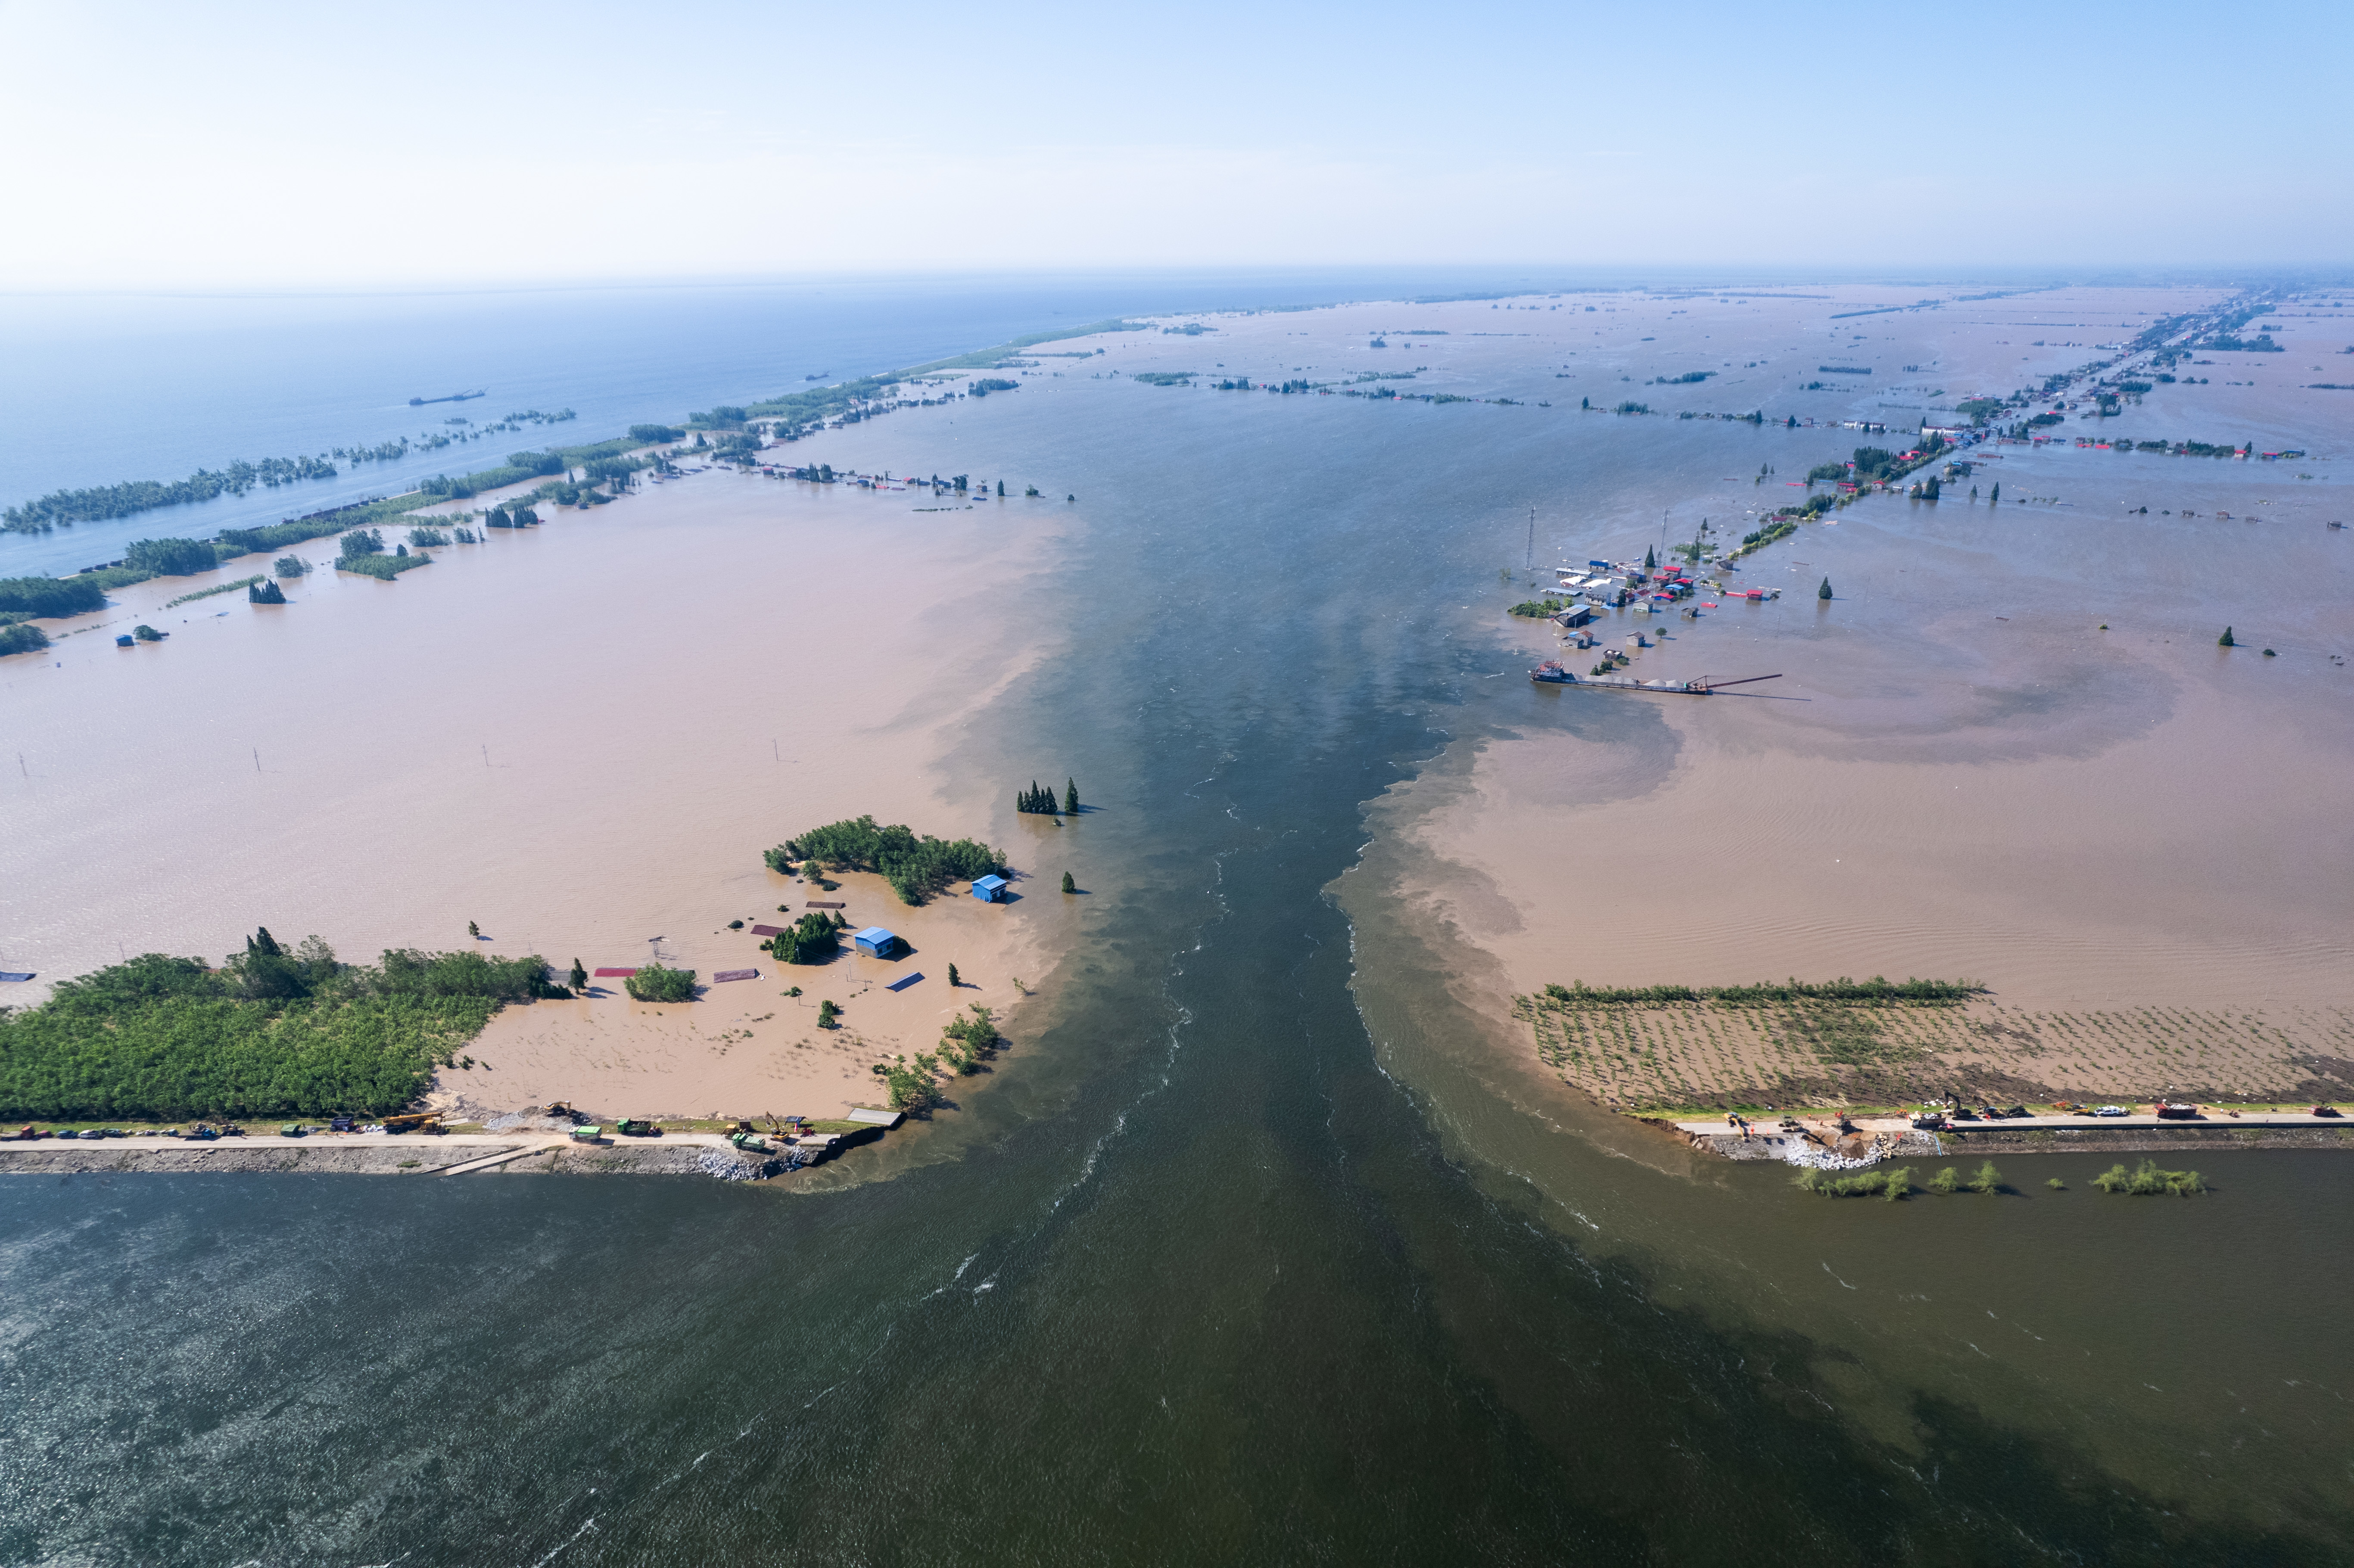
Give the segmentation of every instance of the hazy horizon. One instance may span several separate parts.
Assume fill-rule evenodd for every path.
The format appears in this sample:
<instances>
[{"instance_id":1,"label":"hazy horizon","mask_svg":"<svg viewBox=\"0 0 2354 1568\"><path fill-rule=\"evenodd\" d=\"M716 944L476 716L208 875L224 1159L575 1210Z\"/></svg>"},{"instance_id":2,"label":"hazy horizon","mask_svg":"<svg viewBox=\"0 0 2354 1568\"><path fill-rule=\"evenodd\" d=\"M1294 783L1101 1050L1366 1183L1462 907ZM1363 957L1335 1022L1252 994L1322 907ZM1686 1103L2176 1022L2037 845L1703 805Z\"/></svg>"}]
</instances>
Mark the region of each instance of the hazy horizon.
<instances>
[{"instance_id":1,"label":"hazy horizon","mask_svg":"<svg viewBox=\"0 0 2354 1568\"><path fill-rule=\"evenodd\" d=\"M2260 261L2155 267L2122 263L1918 264L1861 269L1829 261L1745 265L1681 260L1606 263L1444 261L1378 267L1352 263L1130 265L1076 268L1009 265L991 268L833 268L704 274L652 273L603 277L464 277L402 281L393 279L173 285L159 282L0 287L0 300L110 297L174 299L377 299L644 290L713 290L853 284L864 287L1019 281L1038 287L1066 281L1101 284L1248 281L1263 286L1292 281L1323 292L1286 302L1295 308L1419 297L1423 291L1459 290L1432 298L1471 298L1567 291L1669 289L1732 291L1819 284L1823 286L2040 289L2083 287L2251 286L2354 287L2354 259L2341 264ZM1268 308L1237 302L1234 306L1181 306L1176 311Z\"/></svg>"},{"instance_id":2,"label":"hazy horizon","mask_svg":"<svg viewBox=\"0 0 2354 1568\"><path fill-rule=\"evenodd\" d=\"M2250 58L2219 76L2212 48L2185 48L2211 20L2185 7L2093 5L1999 34L1924 15L1833 27L1716 4L1684 9L1669 24L1618 11L1491 5L1433 20L1402 7L1193 8L1109 16L1052 5L975 14L917 5L889 19L721 4L666 30L620 6L408 7L397 23L268 2L225 16L122 5L0 8L0 36L21 68L0 120L20 153L0 182L16 222L0 246L0 290L370 288L1054 269L1597 267L1841 270L1975 274L1990 270L2344 268L2354 257L2349 141L2331 76L2354 31L2343 11L2264 4L2232 27Z\"/></svg>"}]
</instances>

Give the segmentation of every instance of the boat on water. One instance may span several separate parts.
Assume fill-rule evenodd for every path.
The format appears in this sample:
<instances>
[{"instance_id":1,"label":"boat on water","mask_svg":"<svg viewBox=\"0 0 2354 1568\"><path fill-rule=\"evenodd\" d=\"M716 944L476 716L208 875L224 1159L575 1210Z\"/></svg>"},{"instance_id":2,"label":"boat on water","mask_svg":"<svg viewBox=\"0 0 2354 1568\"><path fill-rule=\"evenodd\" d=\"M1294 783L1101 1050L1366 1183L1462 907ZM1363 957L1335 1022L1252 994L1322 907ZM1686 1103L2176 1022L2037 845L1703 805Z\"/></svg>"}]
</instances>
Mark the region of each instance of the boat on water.
<instances>
[{"instance_id":1,"label":"boat on water","mask_svg":"<svg viewBox=\"0 0 2354 1568\"><path fill-rule=\"evenodd\" d=\"M1641 680L1627 675L1577 675L1555 661L1548 661L1528 672L1535 683L1588 686L1669 694L1707 695L1724 687L1779 678L1778 673L1726 682L1712 682L1704 678L1688 681Z\"/></svg>"},{"instance_id":2,"label":"boat on water","mask_svg":"<svg viewBox=\"0 0 2354 1568\"><path fill-rule=\"evenodd\" d=\"M449 402L452 403L480 398L486 396L486 389L478 389L436 397L413 397L408 400L409 407L421 407L430 404Z\"/></svg>"}]
</instances>

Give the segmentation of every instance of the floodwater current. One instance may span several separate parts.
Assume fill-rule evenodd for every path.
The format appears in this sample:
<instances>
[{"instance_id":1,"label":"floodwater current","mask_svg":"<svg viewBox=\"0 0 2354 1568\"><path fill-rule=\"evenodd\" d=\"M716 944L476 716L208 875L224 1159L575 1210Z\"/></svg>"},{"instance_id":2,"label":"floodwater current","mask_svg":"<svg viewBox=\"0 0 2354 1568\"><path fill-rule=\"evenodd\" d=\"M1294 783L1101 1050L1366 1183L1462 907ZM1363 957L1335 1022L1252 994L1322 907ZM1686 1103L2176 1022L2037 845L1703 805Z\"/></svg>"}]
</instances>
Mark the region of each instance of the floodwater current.
<instances>
[{"instance_id":1,"label":"floodwater current","mask_svg":"<svg viewBox=\"0 0 2354 1568\"><path fill-rule=\"evenodd\" d=\"M1067 629L1067 650L976 720L964 765L1038 757L1087 782L1093 931L984 1092L797 1189L659 1179L81 1178L0 1182L9 1442L0 1447L0 1559L7 1562L704 1563L789 1555L857 1563L1352 1562L2264 1563L2341 1560L2353 1372L2341 1342L2354 1165L2321 1153L2202 1160L2220 1192L2201 1203L2057 1202L2020 1195L1926 1205L1828 1204L1790 1192L1772 1170L1699 1166L1597 1117L1534 1118L1481 1092L1444 990L1394 932L1357 937L1331 893L1366 843L1366 805L1526 692L1510 654L1459 614L1511 556L1536 484L1638 497L1663 466L1719 463L1688 426L1605 443L1494 410L1405 409L1136 389L1076 425L1042 406L963 435L975 472L1012 461L1122 503L1075 542L1044 609ZM844 434L833 462L911 450L905 426ZM2093 1161L2039 1164L2081 1190Z\"/></svg>"}]
</instances>

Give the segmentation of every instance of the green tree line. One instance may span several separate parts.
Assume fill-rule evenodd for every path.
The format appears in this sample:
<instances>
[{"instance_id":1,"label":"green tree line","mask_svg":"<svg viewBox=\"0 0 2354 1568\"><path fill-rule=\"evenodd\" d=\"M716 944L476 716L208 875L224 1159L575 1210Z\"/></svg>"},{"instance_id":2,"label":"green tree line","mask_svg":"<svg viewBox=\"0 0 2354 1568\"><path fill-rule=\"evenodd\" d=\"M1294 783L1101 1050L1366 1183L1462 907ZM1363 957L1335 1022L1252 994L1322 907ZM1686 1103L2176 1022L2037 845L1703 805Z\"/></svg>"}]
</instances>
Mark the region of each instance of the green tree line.
<instances>
[{"instance_id":1,"label":"green tree line","mask_svg":"<svg viewBox=\"0 0 2354 1568\"><path fill-rule=\"evenodd\" d=\"M98 610L105 606L104 589L92 574L66 578L37 577L0 578L0 613L12 612L48 618L60 618Z\"/></svg>"},{"instance_id":2,"label":"green tree line","mask_svg":"<svg viewBox=\"0 0 2354 1568\"><path fill-rule=\"evenodd\" d=\"M1843 977L1829 982L1787 982L1714 987L1663 985L1638 988L1590 988L1576 980L1567 987L1553 983L1544 987L1544 998L1556 1004L1651 1005L1706 1001L1742 1005L1814 1000L1910 1002L1960 1002L1985 992L1986 988L1974 982L1910 979L1897 983L1877 976L1861 981Z\"/></svg>"},{"instance_id":3,"label":"green tree line","mask_svg":"<svg viewBox=\"0 0 2354 1568\"><path fill-rule=\"evenodd\" d=\"M185 479L170 482L143 480L102 486L59 490L0 512L0 532L44 533L79 522L106 520L165 507L207 501L223 494L242 495L257 484L271 488L302 481L332 478L340 471L324 458L269 458L257 462L235 461L220 471L199 469Z\"/></svg>"},{"instance_id":4,"label":"green tree line","mask_svg":"<svg viewBox=\"0 0 2354 1568\"><path fill-rule=\"evenodd\" d=\"M1076 815L1079 810L1079 800L1074 779L1066 779L1066 792L1059 802L1052 787L1042 787L1034 779L1028 789L1016 791L1016 808L1018 812L1029 814Z\"/></svg>"},{"instance_id":5,"label":"green tree line","mask_svg":"<svg viewBox=\"0 0 2354 1568\"><path fill-rule=\"evenodd\" d=\"M343 964L315 936L287 950L264 927L218 969L196 959L149 953L60 984L48 1002L27 1010L0 1010L0 1116L58 1120L319 1115L339 1110L381 1113L406 1107L424 1092L435 1065L450 1064L502 1005L539 996L565 996L538 956L509 959L471 952L386 951L376 966Z\"/></svg>"}]
</instances>

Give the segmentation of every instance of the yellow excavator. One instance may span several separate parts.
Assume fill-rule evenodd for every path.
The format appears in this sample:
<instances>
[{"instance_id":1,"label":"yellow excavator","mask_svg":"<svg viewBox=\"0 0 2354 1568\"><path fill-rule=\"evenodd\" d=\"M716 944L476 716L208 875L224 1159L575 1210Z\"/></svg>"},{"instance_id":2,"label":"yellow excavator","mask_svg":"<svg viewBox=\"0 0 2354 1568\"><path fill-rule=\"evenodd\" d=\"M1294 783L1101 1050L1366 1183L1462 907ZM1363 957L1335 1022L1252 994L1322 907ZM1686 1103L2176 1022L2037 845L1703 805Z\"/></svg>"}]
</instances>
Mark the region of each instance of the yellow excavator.
<instances>
[{"instance_id":1,"label":"yellow excavator","mask_svg":"<svg viewBox=\"0 0 2354 1568\"><path fill-rule=\"evenodd\" d=\"M425 1112L386 1116L382 1120L387 1134L428 1133L441 1133L441 1112Z\"/></svg>"}]
</instances>

